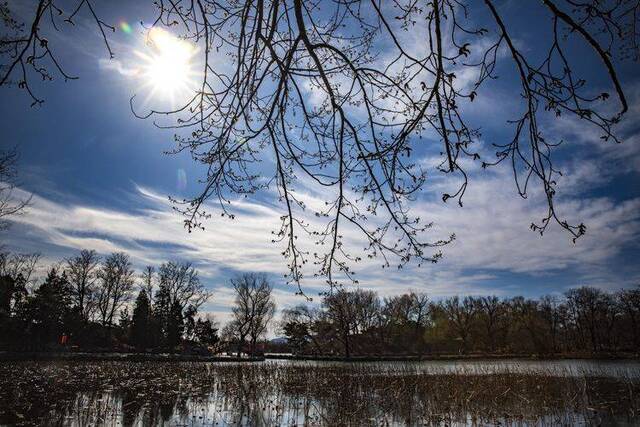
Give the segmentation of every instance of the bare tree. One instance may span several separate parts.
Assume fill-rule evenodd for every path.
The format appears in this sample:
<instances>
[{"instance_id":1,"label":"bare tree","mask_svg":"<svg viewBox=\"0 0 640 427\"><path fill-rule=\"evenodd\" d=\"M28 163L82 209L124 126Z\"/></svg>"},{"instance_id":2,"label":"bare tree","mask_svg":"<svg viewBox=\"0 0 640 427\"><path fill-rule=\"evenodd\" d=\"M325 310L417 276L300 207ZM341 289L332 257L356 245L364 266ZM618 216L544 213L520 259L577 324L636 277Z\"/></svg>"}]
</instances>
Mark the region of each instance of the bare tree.
<instances>
[{"instance_id":1,"label":"bare tree","mask_svg":"<svg viewBox=\"0 0 640 427\"><path fill-rule=\"evenodd\" d=\"M477 299L478 309L478 313L480 318L484 324L487 336L490 351L494 352L496 348L496 337L501 321L504 316L506 309L503 302L499 300L499 298L495 296L485 296Z\"/></svg>"},{"instance_id":2,"label":"bare tree","mask_svg":"<svg viewBox=\"0 0 640 427\"><path fill-rule=\"evenodd\" d=\"M141 285L141 289L144 290L150 303L153 304L153 299L155 292L155 288L157 287L155 269L153 266L146 266L141 276L142 283Z\"/></svg>"},{"instance_id":3,"label":"bare tree","mask_svg":"<svg viewBox=\"0 0 640 427\"><path fill-rule=\"evenodd\" d=\"M91 0L75 0L71 2L67 2L52 0L38 0L33 3L32 15L23 20L11 8L8 2L0 3L0 21L2 28L0 35L0 86L15 86L27 92L32 101L32 106L41 105L45 101L36 95L32 89L31 82L34 78L43 81L52 81L56 75L66 80L74 80L78 78L65 71L47 37L47 32L59 32L61 25L75 25L75 17L83 10L87 10L101 33L110 56L114 57L107 39L105 30L115 31L114 27L108 25L99 18ZM69 6L69 13L64 12L65 6Z\"/></svg>"},{"instance_id":4,"label":"bare tree","mask_svg":"<svg viewBox=\"0 0 640 427\"><path fill-rule=\"evenodd\" d=\"M31 196L20 197L16 195L17 181L17 151L14 149L7 151L0 150L0 231L4 230L9 227L8 218L23 213L31 200Z\"/></svg>"},{"instance_id":5,"label":"bare tree","mask_svg":"<svg viewBox=\"0 0 640 427\"><path fill-rule=\"evenodd\" d=\"M455 200L462 206L469 179L464 161L477 161L483 168L505 163L511 169L518 193L524 198L536 187L545 197L545 215L530 225L533 231L544 233L552 222L565 229L574 240L584 234L587 226L568 220L555 208L560 171L552 158L561 139L545 123L561 116L581 121L599 133L603 140L619 142L612 129L628 110L628 103L614 64L617 58L638 59L639 0L545 0L527 3L527 7L538 7L551 19L538 26L537 44L523 49L516 41L524 30L510 22L495 0L486 0L467 5L457 0L405 0L386 3L379 0L244 1L230 0L203 0L187 3L159 0L155 26L166 26L202 47L202 79L191 99L172 111L153 111L138 116L169 119L159 126L177 128L175 152L189 151L195 161L205 166L202 191L191 199L175 201L190 231L211 214L205 209L207 200L217 200L226 215L231 200L276 185L282 207L282 221L273 242L282 242L290 270L289 280L298 284L309 261L331 286L344 279L354 280L351 264L363 259L344 243L345 230L356 231L366 243L366 256L381 258L383 266L437 261L441 256L440 248L455 236L424 237L432 224L410 211L411 203L427 184L427 174L415 153L438 152L439 172L449 176L455 190L442 194L442 201ZM53 0L40 0L24 35L6 39L1 48L8 60L2 69L1 86L13 79L39 103L29 88L27 68L46 79L51 77L39 64L43 59L52 61L58 73L70 79L59 65L41 32L47 17L53 27L58 9ZM481 131L467 120L465 106L487 93L500 63L511 68L517 83L508 96L522 107L505 118L513 129L511 138L494 143L490 153L477 148ZM600 73L608 80L614 96L588 85L568 47L580 43L600 60ZM300 181L315 183L326 194L325 207L316 211L314 223L305 217L306 205L298 190ZM82 0L66 20L71 22L81 8L92 17L104 38L107 25L99 19L90 0ZM298 246L298 237L307 235L318 244L318 250L310 253ZM257 166L266 157L274 158L271 175ZM418 43L407 43L406 32L416 36ZM9 26L20 33L11 20Z\"/></svg>"},{"instance_id":6,"label":"bare tree","mask_svg":"<svg viewBox=\"0 0 640 427\"><path fill-rule=\"evenodd\" d=\"M380 300L377 293L375 291L360 289L356 289L353 293L352 301L355 314L355 332L358 333L363 334L380 324L381 307Z\"/></svg>"},{"instance_id":7,"label":"bare tree","mask_svg":"<svg viewBox=\"0 0 640 427\"><path fill-rule=\"evenodd\" d=\"M255 312L249 329L250 347L250 353L252 356L256 354L257 344L259 338L263 337L276 312L276 305L271 294L272 289L270 285L256 291L254 295L254 300Z\"/></svg>"},{"instance_id":8,"label":"bare tree","mask_svg":"<svg viewBox=\"0 0 640 427\"><path fill-rule=\"evenodd\" d=\"M237 351L239 356L248 336L250 339L250 354L255 354L257 339L266 331L268 324L272 319L275 312L275 304L272 298L272 287L265 275L250 273L246 273L230 280L236 294L235 304L232 310L233 316L233 323L239 343Z\"/></svg>"},{"instance_id":9,"label":"bare tree","mask_svg":"<svg viewBox=\"0 0 640 427\"><path fill-rule=\"evenodd\" d=\"M389 322L402 325L407 325L412 324L418 327L427 325L428 321L429 308L430 304L428 296L423 293L410 292L410 293L385 299L384 314L387 318Z\"/></svg>"},{"instance_id":10,"label":"bare tree","mask_svg":"<svg viewBox=\"0 0 640 427\"><path fill-rule=\"evenodd\" d=\"M125 304L131 299L134 285L134 271L129 256L123 252L109 254L103 261L98 274L100 280L96 292L96 303L99 319L104 326L109 326L113 325L114 317Z\"/></svg>"},{"instance_id":11,"label":"bare tree","mask_svg":"<svg viewBox=\"0 0 640 427\"><path fill-rule=\"evenodd\" d=\"M80 314L83 320L87 321L91 318L96 306L96 283L98 279L100 265L100 258L95 250L83 250L76 256L66 260L67 267L65 271L70 285L72 301Z\"/></svg>"},{"instance_id":12,"label":"bare tree","mask_svg":"<svg viewBox=\"0 0 640 427\"><path fill-rule=\"evenodd\" d=\"M561 300L556 296L547 295L540 298L539 308L541 316L544 322L550 341L550 345L551 349L554 353L559 351L559 341L560 329L562 324L562 320Z\"/></svg>"},{"instance_id":13,"label":"bare tree","mask_svg":"<svg viewBox=\"0 0 640 427\"><path fill-rule=\"evenodd\" d=\"M5 252L0 252L0 276L6 276L15 281L20 275L26 284L31 281L37 265L42 255L37 253L29 254L21 254Z\"/></svg>"},{"instance_id":14,"label":"bare tree","mask_svg":"<svg viewBox=\"0 0 640 427\"><path fill-rule=\"evenodd\" d=\"M617 141L611 130L629 108L612 60L612 47L626 45L625 53L636 49L638 1L557 2L543 0L539 5L552 20L540 31L551 36L547 47L524 50L514 42L520 28L510 25L493 0L468 7L456 0L397 1L387 5L380 1L265 1L253 2L208 0L178 7L172 2L159 2L160 11L156 24L182 27L185 37L204 45L203 78L199 89L186 104L172 111L152 111L142 117L173 115L176 121L162 125L178 128L176 152L190 151L194 160L207 166L203 191L192 199L177 202L189 229L202 226L202 219L210 217L204 206L208 199L218 200L225 214L234 195L248 195L274 183L283 206L282 223L274 241L284 243L292 282L300 281L303 265L311 261L332 286L343 277L354 279L350 265L362 258L345 246L344 230L355 230L367 243L367 256L381 256L383 265L439 260L439 248L454 236L425 240L423 233L432 225L410 212L409 204L426 183L426 172L413 156L432 134L440 145L440 171L460 183L455 191L441 195L443 200L456 199L461 206L468 183L464 160L475 160L488 167L503 163L510 165L519 194L526 198L535 182L546 198L547 213L530 227L542 234L553 221L569 232L574 239L585 233L585 224L572 224L557 213L555 199L559 173L551 156L560 138L547 134L544 121L561 115L582 120L601 133L603 139ZM521 115L507 117L513 127L513 139L495 144L495 158L474 148L481 132L468 123L462 107L480 97L487 82L497 78L495 70L499 61L509 62L520 85L511 96L524 107ZM609 93L594 96L566 52L568 39L581 43L597 55L616 95L617 111L611 115L603 112ZM314 212L321 225L313 224L301 213L308 208L296 188L301 179L312 182L326 193L325 208ZM256 166L268 150L274 159L272 180L264 182L264 171ZM307 233L321 248L310 254L297 246L298 237ZM492 31L476 26L470 14L487 14ZM402 36L405 31L416 32L422 41L411 46ZM221 68L211 59L223 54L232 61ZM461 74L476 76L470 84L457 78ZM504 60L497 52L508 52Z\"/></svg>"},{"instance_id":15,"label":"bare tree","mask_svg":"<svg viewBox=\"0 0 640 427\"><path fill-rule=\"evenodd\" d=\"M353 303L355 294L341 288L336 291L327 294L323 300L324 313L329 323L335 328L338 339L342 343L345 358L350 358L352 351L352 335L356 329L357 321L357 312Z\"/></svg>"},{"instance_id":16,"label":"bare tree","mask_svg":"<svg viewBox=\"0 0 640 427\"><path fill-rule=\"evenodd\" d=\"M568 291L565 295L567 304L572 321L577 329L582 339L589 343L593 352L601 351L606 346L610 346L611 331L613 328L617 312L617 308L611 295L599 289L590 287L580 287Z\"/></svg>"},{"instance_id":17,"label":"bare tree","mask_svg":"<svg viewBox=\"0 0 640 427\"><path fill-rule=\"evenodd\" d=\"M169 307L175 304L179 306L182 313L190 305L197 309L210 298L210 293L205 289L198 276L198 273L189 261L182 263L170 261L161 265L158 272L158 286L160 290L167 293ZM153 271L147 269L146 273L149 280L152 280Z\"/></svg>"},{"instance_id":18,"label":"bare tree","mask_svg":"<svg viewBox=\"0 0 640 427\"><path fill-rule=\"evenodd\" d=\"M623 313L629 320L633 343L636 348L640 343L640 332L637 330L640 325L640 286L633 289L621 290L618 295L618 303Z\"/></svg>"},{"instance_id":19,"label":"bare tree","mask_svg":"<svg viewBox=\"0 0 640 427\"><path fill-rule=\"evenodd\" d=\"M446 299L442 302L441 307L451 323L451 325L455 334L462 342L462 351L463 353L467 351L471 334L471 330L476 313L476 305L474 299L471 297L466 297L461 301L457 295Z\"/></svg>"},{"instance_id":20,"label":"bare tree","mask_svg":"<svg viewBox=\"0 0 640 427\"><path fill-rule=\"evenodd\" d=\"M40 254L12 254L8 252L0 252L0 315L6 315L10 314L18 302L24 300L28 294L28 289L27 287L30 283L37 264L40 258Z\"/></svg>"}]
</instances>

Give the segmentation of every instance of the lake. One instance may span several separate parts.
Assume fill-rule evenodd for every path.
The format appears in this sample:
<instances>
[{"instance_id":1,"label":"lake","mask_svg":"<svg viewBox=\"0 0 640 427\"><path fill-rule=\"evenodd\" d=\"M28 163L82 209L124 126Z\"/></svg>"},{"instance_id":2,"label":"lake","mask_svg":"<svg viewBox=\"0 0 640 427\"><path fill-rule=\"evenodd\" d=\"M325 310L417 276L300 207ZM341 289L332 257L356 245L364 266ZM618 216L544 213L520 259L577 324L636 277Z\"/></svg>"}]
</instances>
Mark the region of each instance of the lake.
<instances>
[{"instance_id":1,"label":"lake","mask_svg":"<svg viewBox=\"0 0 640 427\"><path fill-rule=\"evenodd\" d=\"M396 362L330 362L277 360L251 363L151 362L34 362L4 362L0 366L0 425L137 426L195 426L392 425L634 425L634 415L640 408L640 363L635 361L562 360L558 361L499 360Z\"/></svg>"},{"instance_id":2,"label":"lake","mask_svg":"<svg viewBox=\"0 0 640 427\"><path fill-rule=\"evenodd\" d=\"M292 366L368 366L384 372L388 370L395 370L398 366L420 372L434 373L480 374L503 373L541 373L562 376L607 376L621 378L627 377L640 378L640 360L603 360L581 359L546 360L511 359L437 360L410 361L352 362L281 360L273 359L268 362Z\"/></svg>"}]
</instances>

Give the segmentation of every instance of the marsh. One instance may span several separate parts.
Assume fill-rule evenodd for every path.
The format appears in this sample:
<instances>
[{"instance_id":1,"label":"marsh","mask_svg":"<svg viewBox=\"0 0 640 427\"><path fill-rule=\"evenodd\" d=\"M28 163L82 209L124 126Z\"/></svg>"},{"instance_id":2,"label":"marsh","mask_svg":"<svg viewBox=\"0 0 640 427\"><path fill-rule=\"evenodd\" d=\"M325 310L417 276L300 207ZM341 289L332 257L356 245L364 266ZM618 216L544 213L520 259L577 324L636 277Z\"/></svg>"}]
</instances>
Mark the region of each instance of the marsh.
<instances>
[{"instance_id":1,"label":"marsh","mask_svg":"<svg viewBox=\"0 0 640 427\"><path fill-rule=\"evenodd\" d=\"M148 362L25 362L4 363L0 368L0 424L5 425L124 426L137 425L205 426L380 425L633 425L640 406L640 365L636 362L527 362L403 363L272 362L240 363Z\"/></svg>"}]
</instances>

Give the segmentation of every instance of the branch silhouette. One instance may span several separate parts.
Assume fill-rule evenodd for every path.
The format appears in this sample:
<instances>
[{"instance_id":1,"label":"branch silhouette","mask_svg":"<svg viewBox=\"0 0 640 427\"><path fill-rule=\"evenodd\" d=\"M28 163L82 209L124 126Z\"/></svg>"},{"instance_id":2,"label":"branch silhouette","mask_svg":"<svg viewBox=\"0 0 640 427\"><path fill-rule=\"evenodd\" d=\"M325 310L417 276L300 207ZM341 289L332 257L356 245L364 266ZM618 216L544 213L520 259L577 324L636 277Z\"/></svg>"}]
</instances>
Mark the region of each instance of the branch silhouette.
<instances>
[{"instance_id":1,"label":"branch silhouette","mask_svg":"<svg viewBox=\"0 0 640 427\"><path fill-rule=\"evenodd\" d=\"M520 28L509 23L494 0L486 0L471 7L456 0L359 1L199 0L189 2L158 0L155 26L168 27L202 48L201 82L190 100L170 111L137 112L133 97L130 108L139 117L155 120L158 126L175 129L176 147L170 153L189 152L194 161L206 166L201 191L190 199L173 200L188 229L201 228L211 213L205 209L207 201L217 201L224 216L235 217L228 207L233 200L275 186L283 211L280 227L274 231L273 243L284 243L283 256L289 260L288 280L300 286L305 264L312 263L315 277L324 277L332 287L344 280L357 281L351 266L363 259L345 242L345 230L355 230L365 243L364 253L370 258L380 257L384 267L439 261L442 248L456 236L428 238L432 224L411 213L411 204L427 185L427 173L416 151L439 150L437 169L457 185L455 192L442 194L442 201L455 200L461 207L469 184L468 161L477 162L484 168L509 163L519 196L527 199L534 185L546 198L546 214L530 228L542 235L553 222L563 228L574 241L585 233L587 227L563 217L556 208L557 182L562 173L554 164L553 152L561 142L544 126L549 117L569 117L584 122L600 133L603 140L619 141L612 130L628 110L628 102L613 58L638 60L638 0L597 1L549 0L535 2L551 20L540 28L540 45L524 50L517 42ZM494 144L495 157L485 156L478 147L480 131L469 124L463 107L482 96L488 81L497 79L496 67L500 62L510 66L519 85L509 96L523 108L508 121L513 128L511 140ZM39 34L44 12L59 11L53 1L39 1L29 36L2 43L11 60L3 70L2 86L20 67L19 82L36 102L23 69L29 64L46 79L49 74L29 60L48 57L59 74L69 79ZM568 54L568 38L594 51L615 93L615 100L606 92L594 95L596 89L580 77L579 65ZM322 189L325 207L310 209L299 191L301 180ZM70 22L83 7L96 24L112 56L104 28L113 29L100 19L90 1L80 2L66 21ZM317 250L304 249L300 237L310 238ZM271 171L265 175L264 159L273 159ZM407 44L406 33L413 33L418 42ZM24 57L30 49L42 52Z\"/></svg>"}]
</instances>

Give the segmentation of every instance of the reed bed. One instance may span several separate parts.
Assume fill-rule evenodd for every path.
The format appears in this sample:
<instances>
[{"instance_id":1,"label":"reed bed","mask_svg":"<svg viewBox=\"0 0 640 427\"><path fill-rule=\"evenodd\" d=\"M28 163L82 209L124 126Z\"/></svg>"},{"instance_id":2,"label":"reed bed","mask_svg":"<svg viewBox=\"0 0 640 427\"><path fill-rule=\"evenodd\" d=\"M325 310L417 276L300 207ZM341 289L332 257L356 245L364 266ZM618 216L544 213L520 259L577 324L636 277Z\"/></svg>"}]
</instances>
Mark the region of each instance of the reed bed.
<instances>
[{"instance_id":1,"label":"reed bed","mask_svg":"<svg viewBox=\"0 0 640 427\"><path fill-rule=\"evenodd\" d=\"M414 364L393 363L383 366L360 364L307 365L275 363L229 363L105 362L15 362L0 364L0 424L17 425L176 425L202 426L269 425L516 425L633 424L640 407L640 381L635 377L610 377L590 372L590 376L564 375L556 370L538 370L496 371L490 368L460 369L448 372L419 368Z\"/></svg>"}]
</instances>

